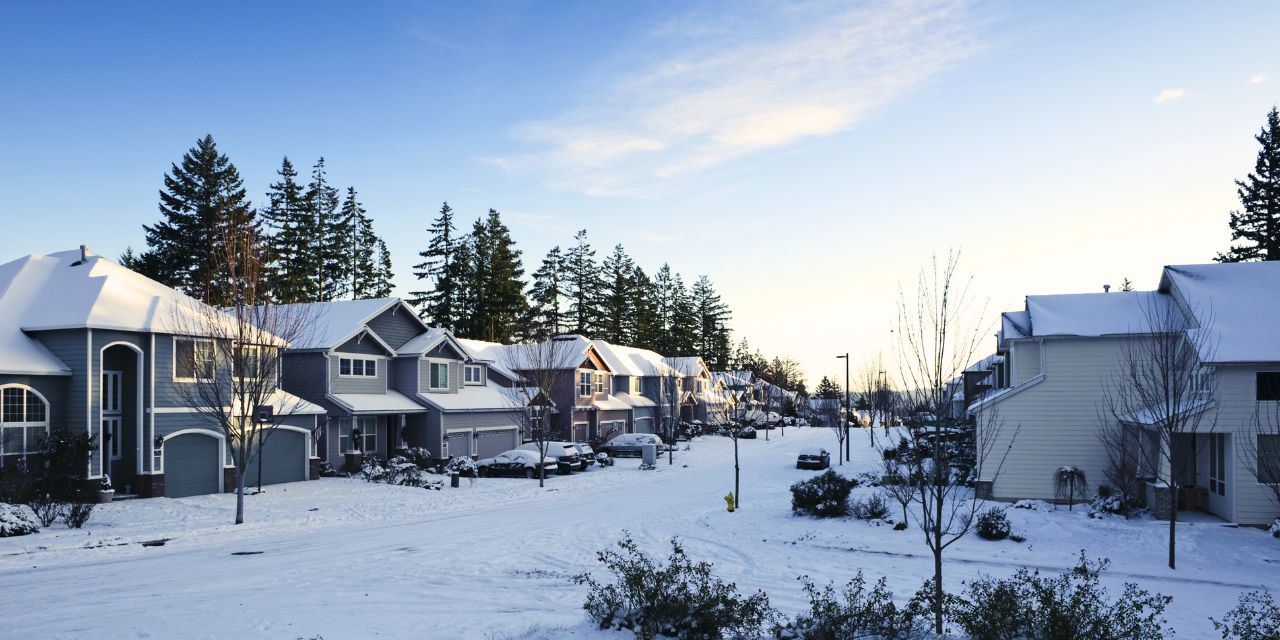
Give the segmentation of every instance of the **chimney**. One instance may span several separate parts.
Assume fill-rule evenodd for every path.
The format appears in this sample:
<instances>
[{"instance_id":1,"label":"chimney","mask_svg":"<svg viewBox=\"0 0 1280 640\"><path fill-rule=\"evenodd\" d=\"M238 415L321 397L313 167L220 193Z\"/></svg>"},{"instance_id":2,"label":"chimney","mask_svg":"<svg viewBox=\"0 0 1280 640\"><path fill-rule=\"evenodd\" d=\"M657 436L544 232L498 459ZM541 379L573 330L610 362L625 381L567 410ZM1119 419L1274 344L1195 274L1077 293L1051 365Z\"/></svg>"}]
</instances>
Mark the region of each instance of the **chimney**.
<instances>
[{"instance_id":1,"label":"chimney","mask_svg":"<svg viewBox=\"0 0 1280 640\"><path fill-rule=\"evenodd\" d=\"M89 254L88 247L84 244L80 244L80 261L82 262L86 261Z\"/></svg>"},{"instance_id":2,"label":"chimney","mask_svg":"<svg viewBox=\"0 0 1280 640\"><path fill-rule=\"evenodd\" d=\"M1103 285L1104 293L1109 293L1111 286L1110 284L1105 284Z\"/></svg>"}]
</instances>

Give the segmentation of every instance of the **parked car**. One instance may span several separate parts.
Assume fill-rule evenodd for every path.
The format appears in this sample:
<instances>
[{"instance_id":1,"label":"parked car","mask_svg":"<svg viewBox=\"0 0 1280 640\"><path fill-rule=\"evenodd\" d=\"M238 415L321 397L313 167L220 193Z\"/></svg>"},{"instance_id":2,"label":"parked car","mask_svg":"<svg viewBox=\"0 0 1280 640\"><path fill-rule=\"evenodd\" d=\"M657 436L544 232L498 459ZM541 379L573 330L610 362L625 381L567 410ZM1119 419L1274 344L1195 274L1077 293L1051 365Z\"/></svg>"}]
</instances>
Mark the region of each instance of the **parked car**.
<instances>
[{"instance_id":1,"label":"parked car","mask_svg":"<svg viewBox=\"0 0 1280 640\"><path fill-rule=\"evenodd\" d=\"M480 477L509 476L532 478L538 477L538 451L517 449L502 453L492 458L481 459L476 462L477 472ZM544 476L555 473L559 467L556 459L550 456L544 456L542 466Z\"/></svg>"},{"instance_id":2,"label":"parked car","mask_svg":"<svg viewBox=\"0 0 1280 640\"><path fill-rule=\"evenodd\" d=\"M738 429L737 436L738 439L757 439L757 434L755 426L745 426Z\"/></svg>"},{"instance_id":3,"label":"parked car","mask_svg":"<svg viewBox=\"0 0 1280 640\"><path fill-rule=\"evenodd\" d=\"M580 466L578 470L584 471L590 466L596 463L595 451L590 444L582 442L574 443L580 459Z\"/></svg>"},{"instance_id":4,"label":"parked car","mask_svg":"<svg viewBox=\"0 0 1280 640\"><path fill-rule=\"evenodd\" d=\"M830 458L829 453L824 449L816 447L808 447L801 450L798 456L796 464L796 469L813 469L820 470L830 468Z\"/></svg>"},{"instance_id":5,"label":"parked car","mask_svg":"<svg viewBox=\"0 0 1280 640\"><path fill-rule=\"evenodd\" d=\"M577 447L573 442L553 441L544 442L546 449L546 455L556 458L558 465L558 472L563 475L573 473L571 472L582 465ZM538 452L540 443L530 442L522 445L516 449Z\"/></svg>"},{"instance_id":6,"label":"parked car","mask_svg":"<svg viewBox=\"0 0 1280 640\"><path fill-rule=\"evenodd\" d=\"M607 442L601 447L602 451L614 457L620 457L630 455L637 457L642 456L642 446L650 444L656 445L659 451L663 449L664 443L658 435L654 434L631 433L618 435Z\"/></svg>"}]
</instances>

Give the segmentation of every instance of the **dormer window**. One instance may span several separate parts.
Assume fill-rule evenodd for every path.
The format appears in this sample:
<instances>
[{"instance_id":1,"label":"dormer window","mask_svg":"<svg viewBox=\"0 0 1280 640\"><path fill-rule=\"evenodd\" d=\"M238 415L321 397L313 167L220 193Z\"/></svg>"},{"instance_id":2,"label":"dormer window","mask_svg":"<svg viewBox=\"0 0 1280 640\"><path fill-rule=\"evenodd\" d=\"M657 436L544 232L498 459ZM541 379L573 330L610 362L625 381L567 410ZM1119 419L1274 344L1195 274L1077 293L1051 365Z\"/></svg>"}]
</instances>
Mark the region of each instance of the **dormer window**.
<instances>
[{"instance_id":1,"label":"dormer window","mask_svg":"<svg viewBox=\"0 0 1280 640\"><path fill-rule=\"evenodd\" d=\"M339 358L339 375L345 377L377 377L377 359L349 358Z\"/></svg>"},{"instance_id":2,"label":"dormer window","mask_svg":"<svg viewBox=\"0 0 1280 640\"><path fill-rule=\"evenodd\" d=\"M600 373L596 373L594 377L594 391L597 395L604 392L604 375Z\"/></svg>"},{"instance_id":3,"label":"dormer window","mask_svg":"<svg viewBox=\"0 0 1280 640\"><path fill-rule=\"evenodd\" d=\"M440 362L431 362L429 365L429 389L434 390L443 390L449 388L449 367L448 363Z\"/></svg>"},{"instance_id":4,"label":"dormer window","mask_svg":"<svg viewBox=\"0 0 1280 640\"><path fill-rule=\"evenodd\" d=\"M588 397L592 395L593 384L592 383L592 374L589 372L579 372L578 389L579 396L584 397Z\"/></svg>"},{"instance_id":5,"label":"dormer window","mask_svg":"<svg viewBox=\"0 0 1280 640\"><path fill-rule=\"evenodd\" d=\"M630 393L633 395L641 395L643 392L643 379L639 377L631 377L631 388Z\"/></svg>"},{"instance_id":6,"label":"dormer window","mask_svg":"<svg viewBox=\"0 0 1280 640\"><path fill-rule=\"evenodd\" d=\"M464 365L464 383L468 385L480 385L484 384L483 369L481 365Z\"/></svg>"}]
</instances>

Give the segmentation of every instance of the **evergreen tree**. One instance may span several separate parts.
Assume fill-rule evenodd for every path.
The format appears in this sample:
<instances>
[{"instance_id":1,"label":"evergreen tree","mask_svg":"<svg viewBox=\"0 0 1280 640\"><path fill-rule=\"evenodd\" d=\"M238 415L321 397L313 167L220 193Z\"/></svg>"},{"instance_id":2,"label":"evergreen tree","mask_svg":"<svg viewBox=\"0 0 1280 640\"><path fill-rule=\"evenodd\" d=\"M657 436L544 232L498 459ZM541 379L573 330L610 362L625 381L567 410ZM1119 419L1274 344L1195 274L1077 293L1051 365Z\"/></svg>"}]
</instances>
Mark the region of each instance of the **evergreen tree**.
<instances>
[{"instance_id":1,"label":"evergreen tree","mask_svg":"<svg viewBox=\"0 0 1280 640\"><path fill-rule=\"evenodd\" d=\"M522 324L521 338L528 341L540 341L562 332L564 328L563 301L566 297L564 256L559 246L555 246L548 252L541 265L532 275L533 281L528 293L529 309Z\"/></svg>"},{"instance_id":2,"label":"evergreen tree","mask_svg":"<svg viewBox=\"0 0 1280 640\"><path fill-rule=\"evenodd\" d=\"M826 376L823 377L815 390L814 397L828 399L841 399L844 395L844 390L840 385Z\"/></svg>"},{"instance_id":3,"label":"evergreen tree","mask_svg":"<svg viewBox=\"0 0 1280 640\"><path fill-rule=\"evenodd\" d=\"M261 211L266 228L264 264L273 297L277 302L288 303L310 300L313 291L311 271L308 266L316 248L305 202L303 187L296 180L298 174L289 159L285 157L277 174L281 180L269 185L266 208Z\"/></svg>"},{"instance_id":4,"label":"evergreen tree","mask_svg":"<svg viewBox=\"0 0 1280 640\"><path fill-rule=\"evenodd\" d=\"M348 187L341 211L341 219L347 222L350 236L348 241L347 268L351 297L355 299L366 299L390 296L392 275L389 255L382 239L377 236L372 227L372 220L358 200L354 187Z\"/></svg>"},{"instance_id":5,"label":"evergreen tree","mask_svg":"<svg viewBox=\"0 0 1280 640\"><path fill-rule=\"evenodd\" d=\"M348 292L349 282L347 274L350 245L350 220L344 218L339 206L340 202L339 191L327 183L324 158L322 156L313 167L312 178L307 187L304 197L309 225L308 230L314 242L314 249L306 259L311 282L311 301L328 301L340 298Z\"/></svg>"},{"instance_id":6,"label":"evergreen tree","mask_svg":"<svg viewBox=\"0 0 1280 640\"><path fill-rule=\"evenodd\" d=\"M631 341L633 346L648 349L654 349L662 334L662 329L659 323L654 294L654 285L642 268L638 266L633 268L632 279L632 301L631 306L634 319L634 335Z\"/></svg>"},{"instance_id":7,"label":"evergreen tree","mask_svg":"<svg viewBox=\"0 0 1280 640\"><path fill-rule=\"evenodd\" d=\"M686 356L698 355L699 333L699 318L697 308L685 285L681 276L676 274L673 281L673 292L671 304L671 324L669 330L669 355Z\"/></svg>"},{"instance_id":8,"label":"evergreen tree","mask_svg":"<svg viewBox=\"0 0 1280 640\"><path fill-rule=\"evenodd\" d=\"M140 256L129 254L127 266L159 282L214 305L224 304L236 283L226 281L224 238L235 228L258 230L256 214L248 200L238 171L225 155L220 154L211 135L207 135L184 155L180 164L173 164L164 178L164 188L160 193L159 209L163 220L152 226L144 225L147 248Z\"/></svg>"},{"instance_id":9,"label":"evergreen tree","mask_svg":"<svg viewBox=\"0 0 1280 640\"><path fill-rule=\"evenodd\" d=\"M1257 155L1254 169L1244 181L1236 181L1238 197L1243 210L1231 211L1229 223L1232 233L1232 241L1243 240L1241 244L1233 244L1227 253L1219 253L1215 260L1220 262L1261 261L1280 260L1280 114L1274 106L1267 116L1267 123L1255 138L1261 147Z\"/></svg>"},{"instance_id":10,"label":"evergreen tree","mask_svg":"<svg viewBox=\"0 0 1280 640\"><path fill-rule=\"evenodd\" d=\"M730 311L714 288L709 278L704 275L698 278L690 292L696 316L697 352L712 368L722 368L730 360L730 334L727 324L730 315Z\"/></svg>"},{"instance_id":11,"label":"evergreen tree","mask_svg":"<svg viewBox=\"0 0 1280 640\"><path fill-rule=\"evenodd\" d=\"M1132 281L1126 277L1122 279L1119 290L1122 292L1130 292L1134 291L1134 287Z\"/></svg>"},{"instance_id":12,"label":"evergreen tree","mask_svg":"<svg viewBox=\"0 0 1280 640\"><path fill-rule=\"evenodd\" d=\"M675 280L669 264L664 263L655 275L652 282L651 295L653 302L654 323L658 332L657 336L651 348L661 354L674 354L674 310L676 294Z\"/></svg>"},{"instance_id":13,"label":"evergreen tree","mask_svg":"<svg viewBox=\"0 0 1280 640\"><path fill-rule=\"evenodd\" d=\"M587 231L583 228L575 236L575 245L567 252L565 262L565 279L569 292L569 320L570 330L589 336L595 333L602 319L599 303L601 286L599 267L595 259L595 251L590 245L587 239Z\"/></svg>"},{"instance_id":14,"label":"evergreen tree","mask_svg":"<svg viewBox=\"0 0 1280 640\"><path fill-rule=\"evenodd\" d=\"M468 287L473 300L469 321L465 325L465 336L483 340L504 343L512 342L518 321L526 313L527 303L524 294L523 268L520 261L521 251L516 249L508 227L503 223L497 210L490 208L487 218L478 220L474 224L470 243L474 252L473 265Z\"/></svg>"},{"instance_id":15,"label":"evergreen tree","mask_svg":"<svg viewBox=\"0 0 1280 640\"><path fill-rule=\"evenodd\" d=\"M411 292L409 302L419 309L419 316L434 325L451 329L457 328L460 315L460 298L463 281L459 279L460 272L465 270L458 263L459 241L456 237L452 209L444 202L436 219L428 229L430 239L427 248L417 254L424 260L413 267L415 277L420 281L429 279L432 289Z\"/></svg>"},{"instance_id":16,"label":"evergreen tree","mask_svg":"<svg viewBox=\"0 0 1280 640\"><path fill-rule=\"evenodd\" d=\"M611 255L603 262L603 275L600 296L600 317L598 337L615 344L624 345L631 343L635 335L635 263L626 253L622 245L618 244Z\"/></svg>"}]
</instances>

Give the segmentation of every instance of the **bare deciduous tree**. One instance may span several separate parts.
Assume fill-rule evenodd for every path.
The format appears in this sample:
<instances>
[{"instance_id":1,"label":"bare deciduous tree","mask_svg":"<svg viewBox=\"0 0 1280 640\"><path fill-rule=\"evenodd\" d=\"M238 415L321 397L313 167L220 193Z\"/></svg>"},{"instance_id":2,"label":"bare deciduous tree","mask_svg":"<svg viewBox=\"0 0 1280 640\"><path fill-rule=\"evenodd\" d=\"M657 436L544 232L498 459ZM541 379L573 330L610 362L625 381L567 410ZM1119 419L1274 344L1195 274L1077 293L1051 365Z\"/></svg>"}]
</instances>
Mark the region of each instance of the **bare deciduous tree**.
<instances>
[{"instance_id":1,"label":"bare deciduous tree","mask_svg":"<svg viewBox=\"0 0 1280 640\"><path fill-rule=\"evenodd\" d=\"M1180 306L1166 297L1151 296L1140 302L1142 325L1125 342L1115 371L1103 384L1102 405L1115 423L1130 431L1138 444L1137 449L1143 473L1169 489L1168 566L1176 569L1177 498L1182 478L1194 470L1194 460L1188 436L1213 431L1213 418L1206 423L1204 418L1214 396L1216 378L1200 362L1213 359L1214 346L1211 342L1211 318L1196 324Z\"/></svg>"},{"instance_id":2,"label":"bare deciduous tree","mask_svg":"<svg viewBox=\"0 0 1280 640\"><path fill-rule=\"evenodd\" d=\"M573 384L572 376L580 362L576 341L549 339L543 341L522 343L504 347L501 351L504 366L522 378L505 392L511 417L520 424L522 433L527 433L541 455L537 473L540 488L545 487L545 471L540 460L548 456L549 444L555 436L548 412L557 389Z\"/></svg>"},{"instance_id":3,"label":"bare deciduous tree","mask_svg":"<svg viewBox=\"0 0 1280 640\"><path fill-rule=\"evenodd\" d=\"M930 441L932 458L912 454L907 461L914 467L911 474L920 480L914 499L918 506L914 513L934 560L934 603L935 633L942 634L943 628L942 558L945 550L972 530L979 502L953 473L952 447L945 446L943 424L950 400L946 391L948 381L959 375L973 358L986 334L983 322L987 305L976 306L970 291L971 279L961 280L958 273L959 252L953 250L942 263L935 255L929 268L921 269L914 292L900 291L895 332L898 343L898 364L903 387L913 396L913 406L923 408L933 416L933 426Z\"/></svg>"},{"instance_id":4,"label":"bare deciduous tree","mask_svg":"<svg viewBox=\"0 0 1280 640\"><path fill-rule=\"evenodd\" d=\"M256 230L247 226L230 226L223 230L217 266L221 270L222 296L228 307L220 309L191 300L189 304L177 306L171 316L171 330L175 335L192 338L175 349L175 366L191 373L190 381L174 383L172 392L184 407L224 435L234 466L236 498L235 524L244 523L245 477L282 422L312 405L279 389L281 350L292 342L306 340L316 319L308 306L274 304L264 287Z\"/></svg>"}]
</instances>

